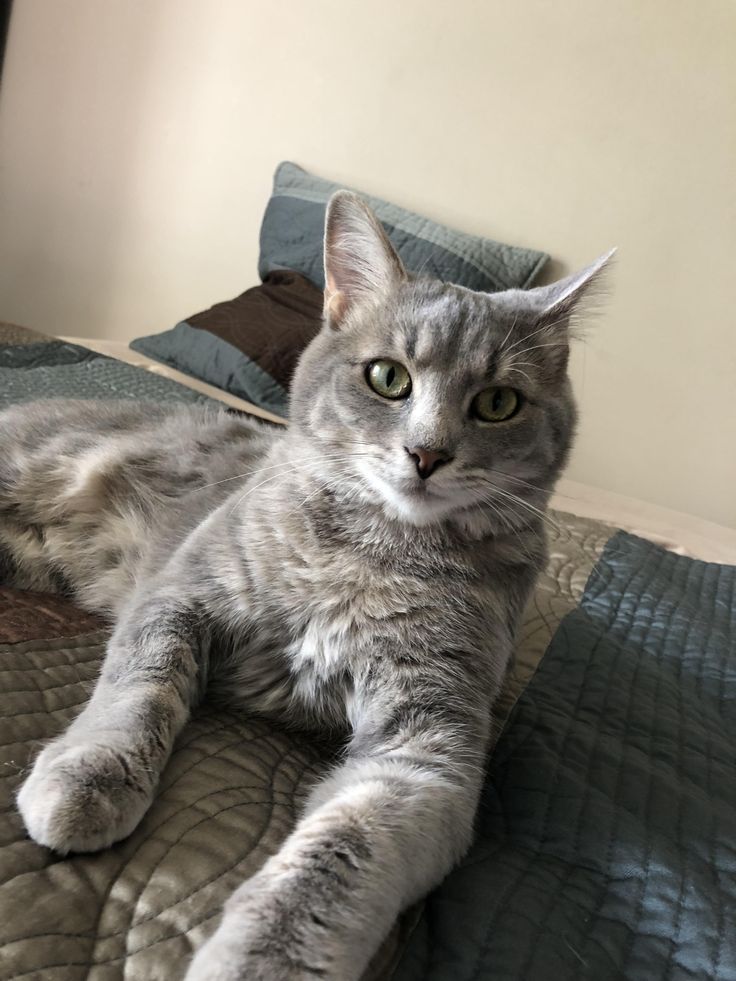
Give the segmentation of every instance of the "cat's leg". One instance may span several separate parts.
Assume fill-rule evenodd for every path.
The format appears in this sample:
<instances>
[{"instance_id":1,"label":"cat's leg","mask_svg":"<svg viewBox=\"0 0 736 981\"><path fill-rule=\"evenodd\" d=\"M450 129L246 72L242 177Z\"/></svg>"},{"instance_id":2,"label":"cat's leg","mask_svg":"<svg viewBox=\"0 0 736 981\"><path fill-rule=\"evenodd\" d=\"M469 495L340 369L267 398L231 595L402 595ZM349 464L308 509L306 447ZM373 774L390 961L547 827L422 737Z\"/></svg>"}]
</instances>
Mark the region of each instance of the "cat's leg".
<instances>
[{"instance_id":1,"label":"cat's leg","mask_svg":"<svg viewBox=\"0 0 736 981\"><path fill-rule=\"evenodd\" d=\"M276 855L228 900L219 929L195 956L186 978L190 981L356 981L400 912L439 883L468 848L478 799L489 732L489 703L479 696L478 687L459 688L456 677L444 692L436 680L414 688L411 699L386 697L392 682L373 673L372 692L357 690L360 710L350 756L314 791L304 817Z\"/></svg>"},{"instance_id":2,"label":"cat's leg","mask_svg":"<svg viewBox=\"0 0 736 981\"><path fill-rule=\"evenodd\" d=\"M130 834L152 802L159 776L171 752L172 745L200 694L205 641L194 612L174 595L155 595L131 604L111 638L101 674L89 703L68 729L41 752L18 795L18 805L29 834L36 841L61 853L99 850Z\"/></svg>"}]
</instances>

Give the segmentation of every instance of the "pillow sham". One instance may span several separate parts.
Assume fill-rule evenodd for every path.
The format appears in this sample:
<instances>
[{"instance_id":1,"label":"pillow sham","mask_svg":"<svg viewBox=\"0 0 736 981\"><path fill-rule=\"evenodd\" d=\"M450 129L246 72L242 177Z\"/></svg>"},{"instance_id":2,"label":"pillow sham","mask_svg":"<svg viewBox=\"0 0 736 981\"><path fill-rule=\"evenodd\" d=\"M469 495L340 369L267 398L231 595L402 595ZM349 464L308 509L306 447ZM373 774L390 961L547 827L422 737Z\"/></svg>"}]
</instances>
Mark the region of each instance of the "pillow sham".
<instances>
[{"instance_id":1,"label":"pillow sham","mask_svg":"<svg viewBox=\"0 0 736 981\"><path fill-rule=\"evenodd\" d=\"M134 340L129 347L143 354L277 414L286 414L290 380L300 354L321 327L322 292L301 274L286 270L279 270L267 274L262 285L249 289L234 299L216 304L207 310L187 318L168 331Z\"/></svg>"},{"instance_id":2,"label":"pillow sham","mask_svg":"<svg viewBox=\"0 0 736 981\"><path fill-rule=\"evenodd\" d=\"M409 271L428 275L473 289L491 292L512 288L525 288L531 285L548 259L544 252L504 244L493 240L457 231L378 198L358 192L374 210ZM267 206L260 233L259 274L263 280L273 269L286 268L300 272L320 288L324 287L323 258L323 234L326 205L332 193L344 185L317 178L292 162L282 162L275 171L272 195Z\"/></svg>"}]
</instances>

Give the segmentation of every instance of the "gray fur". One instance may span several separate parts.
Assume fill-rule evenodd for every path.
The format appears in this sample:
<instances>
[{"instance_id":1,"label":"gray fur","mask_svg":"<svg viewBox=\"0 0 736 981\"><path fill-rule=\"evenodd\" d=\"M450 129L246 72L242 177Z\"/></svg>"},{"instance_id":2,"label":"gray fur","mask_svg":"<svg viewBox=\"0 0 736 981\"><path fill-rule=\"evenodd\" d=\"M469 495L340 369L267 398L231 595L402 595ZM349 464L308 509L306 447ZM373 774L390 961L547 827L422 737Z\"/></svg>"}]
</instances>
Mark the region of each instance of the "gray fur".
<instances>
[{"instance_id":1,"label":"gray fur","mask_svg":"<svg viewBox=\"0 0 736 981\"><path fill-rule=\"evenodd\" d=\"M41 753L17 800L33 839L59 852L100 850L130 833L149 805L177 734L207 686L249 711L299 726L346 733L345 759L316 789L298 825L280 851L228 901L219 929L192 962L188 979L357 979L400 910L424 894L446 874L469 845L488 744L492 708L506 668L519 615L545 559L543 509L571 445L576 415L566 374L568 317L603 263L564 285L491 296L434 281L410 280L371 214L352 194L340 193L331 202L327 222L325 327L304 354L294 380L290 428L284 432L214 410L50 402L15 408L0 416L0 567L13 583L37 589L63 583L82 606L108 614L116 622L103 670L90 702L70 728ZM480 423L468 411L474 395L492 382L512 385L526 397L519 414L504 423ZM367 361L389 357L408 367L414 384L410 398L392 403L373 392L364 381ZM423 481L405 447L441 449L451 460Z\"/></svg>"}]
</instances>

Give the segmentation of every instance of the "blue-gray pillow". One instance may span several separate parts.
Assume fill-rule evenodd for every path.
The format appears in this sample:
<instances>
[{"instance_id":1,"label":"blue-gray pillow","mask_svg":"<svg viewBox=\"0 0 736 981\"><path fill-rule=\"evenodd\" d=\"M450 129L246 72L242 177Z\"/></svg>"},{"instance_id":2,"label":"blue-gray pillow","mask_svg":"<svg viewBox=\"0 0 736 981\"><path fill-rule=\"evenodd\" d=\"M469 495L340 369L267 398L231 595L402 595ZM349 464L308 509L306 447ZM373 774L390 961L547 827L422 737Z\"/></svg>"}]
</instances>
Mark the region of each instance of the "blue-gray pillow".
<instances>
[{"instance_id":1,"label":"blue-gray pillow","mask_svg":"<svg viewBox=\"0 0 736 981\"><path fill-rule=\"evenodd\" d=\"M289 384L299 356L322 326L323 293L305 277L291 271L281 270L268 274L263 284L250 289L234 299L219 303L205 311L190 316L170 330L131 341L131 348L181 371L277 414L284 415L287 410Z\"/></svg>"},{"instance_id":2,"label":"blue-gray pillow","mask_svg":"<svg viewBox=\"0 0 736 981\"><path fill-rule=\"evenodd\" d=\"M409 271L424 274L473 289L491 292L511 288L525 288L531 285L549 257L543 252L504 244L485 238L457 231L377 198L360 193L375 212ZM260 233L259 275L263 281L272 270L288 269L300 272L320 288L324 287L323 258L323 233L326 204L333 192L343 186L312 175L292 162L282 162L274 174L273 192L267 206Z\"/></svg>"}]
</instances>

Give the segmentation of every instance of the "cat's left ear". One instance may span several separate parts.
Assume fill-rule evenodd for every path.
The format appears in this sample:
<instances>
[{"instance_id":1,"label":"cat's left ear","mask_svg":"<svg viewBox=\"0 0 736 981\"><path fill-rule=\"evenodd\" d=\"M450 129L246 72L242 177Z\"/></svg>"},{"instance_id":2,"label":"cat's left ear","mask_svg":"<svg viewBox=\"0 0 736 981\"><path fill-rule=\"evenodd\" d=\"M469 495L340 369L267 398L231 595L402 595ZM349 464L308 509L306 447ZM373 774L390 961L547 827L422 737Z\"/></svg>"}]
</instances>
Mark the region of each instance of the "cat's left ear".
<instances>
[{"instance_id":1,"label":"cat's left ear","mask_svg":"<svg viewBox=\"0 0 736 981\"><path fill-rule=\"evenodd\" d=\"M325 292L324 313L327 323L338 330L353 306L369 300L379 298L407 277L399 257L385 233L380 223L368 206L354 193L345 190L334 193L328 204L326 217L324 247L325 275Z\"/></svg>"},{"instance_id":2,"label":"cat's left ear","mask_svg":"<svg viewBox=\"0 0 736 981\"><path fill-rule=\"evenodd\" d=\"M593 296L601 284L604 271L617 251L614 248L599 257L593 262L579 271L551 284L524 291L524 304L536 320L558 320L562 322L572 314L580 302Z\"/></svg>"},{"instance_id":3,"label":"cat's left ear","mask_svg":"<svg viewBox=\"0 0 736 981\"><path fill-rule=\"evenodd\" d=\"M617 250L613 249L601 256L588 266L554 283L526 290L512 290L492 295L494 302L512 322L503 344L510 353L516 351L510 362L522 354L556 375L567 368L572 320L579 320L580 312L591 307L589 301L599 294L604 271Z\"/></svg>"}]
</instances>

